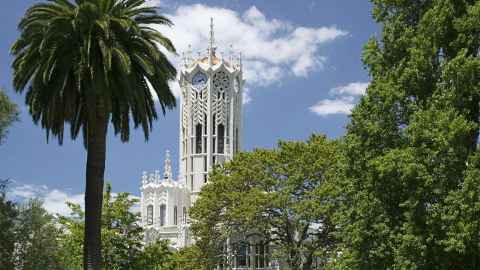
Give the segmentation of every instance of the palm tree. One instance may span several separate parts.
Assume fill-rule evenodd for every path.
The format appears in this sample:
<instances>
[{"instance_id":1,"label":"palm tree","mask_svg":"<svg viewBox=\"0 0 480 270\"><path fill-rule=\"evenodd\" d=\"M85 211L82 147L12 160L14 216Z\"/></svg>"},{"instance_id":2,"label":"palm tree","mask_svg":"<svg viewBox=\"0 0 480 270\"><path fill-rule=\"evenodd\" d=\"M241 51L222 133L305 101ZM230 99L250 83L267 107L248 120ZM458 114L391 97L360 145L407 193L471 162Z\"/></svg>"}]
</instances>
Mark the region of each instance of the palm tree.
<instances>
[{"instance_id":1,"label":"palm tree","mask_svg":"<svg viewBox=\"0 0 480 270\"><path fill-rule=\"evenodd\" d=\"M155 8L145 6L145 0L76 0L72 2L68 0L49 0L48 2L36 4L29 8L19 24L20 36L11 49L13 55L14 87L18 93L26 90L26 102L34 122L46 130L47 140L51 134L62 144L65 125L70 128L71 139L76 139L81 131L87 152L85 206L84 269L97 270L101 269L101 220L102 198L106 152L106 138L108 123L112 123L115 134L119 133L122 141L128 141L131 121L136 129L140 125L147 141L152 127L152 121L157 118L154 99L149 89L149 84L158 97L163 114L175 106L175 99L168 85L168 81L175 78L177 71L158 47L158 45L175 54L175 50L170 40L151 27L155 24L172 25L168 19L158 14Z\"/></svg>"}]
</instances>

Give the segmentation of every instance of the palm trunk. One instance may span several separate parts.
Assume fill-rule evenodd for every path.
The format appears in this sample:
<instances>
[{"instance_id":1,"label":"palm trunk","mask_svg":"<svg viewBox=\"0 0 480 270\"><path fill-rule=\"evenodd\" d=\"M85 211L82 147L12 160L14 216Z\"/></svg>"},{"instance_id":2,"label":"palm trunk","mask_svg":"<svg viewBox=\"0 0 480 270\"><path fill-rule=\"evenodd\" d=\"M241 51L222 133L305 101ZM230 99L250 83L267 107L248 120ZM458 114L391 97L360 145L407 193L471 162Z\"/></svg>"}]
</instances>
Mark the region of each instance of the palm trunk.
<instances>
[{"instance_id":1,"label":"palm trunk","mask_svg":"<svg viewBox=\"0 0 480 270\"><path fill-rule=\"evenodd\" d=\"M83 261L85 270L101 270L102 259L101 252L101 223L102 207L106 150L106 143L107 121L103 106L99 105L97 108L96 122L88 129L87 154L86 182L85 203L85 220L84 243L84 254Z\"/></svg>"}]
</instances>

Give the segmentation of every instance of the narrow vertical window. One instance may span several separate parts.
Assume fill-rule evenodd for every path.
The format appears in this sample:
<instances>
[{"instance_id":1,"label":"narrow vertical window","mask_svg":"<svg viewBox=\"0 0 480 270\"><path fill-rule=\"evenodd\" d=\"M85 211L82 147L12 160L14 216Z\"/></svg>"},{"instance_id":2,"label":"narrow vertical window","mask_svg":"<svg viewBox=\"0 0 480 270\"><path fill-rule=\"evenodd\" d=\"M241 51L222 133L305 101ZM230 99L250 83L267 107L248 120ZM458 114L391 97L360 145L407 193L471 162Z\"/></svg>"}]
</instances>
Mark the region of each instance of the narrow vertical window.
<instances>
[{"instance_id":1,"label":"narrow vertical window","mask_svg":"<svg viewBox=\"0 0 480 270\"><path fill-rule=\"evenodd\" d=\"M216 133L216 114L213 114L212 126L213 128L213 135L217 134Z\"/></svg>"},{"instance_id":2,"label":"narrow vertical window","mask_svg":"<svg viewBox=\"0 0 480 270\"><path fill-rule=\"evenodd\" d=\"M160 207L160 226L165 226L166 224L166 205L164 204L163 203Z\"/></svg>"},{"instance_id":3,"label":"narrow vertical window","mask_svg":"<svg viewBox=\"0 0 480 270\"><path fill-rule=\"evenodd\" d=\"M196 135L195 133L196 139L195 137L196 143L196 153L201 153L202 151L202 126L201 124L197 124L196 127Z\"/></svg>"},{"instance_id":4,"label":"narrow vertical window","mask_svg":"<svg viewBox=\"0 0 480 270\"><path fill-rule=\"evenodd\" d=\"M265 248L264 243L259 243L255 245L255 267L258 268L264 268L265 266Z\"/></svg>"},{"instance_id":5,"label":"narrow vertical window","mask_svg":"<svg viewBox=\"0 0 480 270\"><path fill-rule=\"evenodd\" d=\"M183 218L183 222L186 222L187 220L187 212L186 207L183 207L183 213L182 214Z\"/></svg>"},{"instance_id":6,"label":"narrow vertical window","mask_svg":"<svg viewBox=\"0 0 480 270\"><path fill-rule=\"evenodd\" d=\"M174 225L177 225L178 223L178 217L177 210L177 206L174 206L174 212L173 217Z\"/></svg>"},{"instance_id":7,"label":"narrow vertical window","mask_svg":"<svg viewBox=\"0 0 480 270\"><path fill-rule=\"evenodd\" d=\"M204 125L205 123L204 128L204 135L208 135L207 134L208 123L207 114L204 114Z\"/></svg>"},{"instance_id":8,"label":"narrow vertical window","mask_svg":"<svg viewBox=\"0 0 480 270\"><path fill-rule=\"evenodd\" d=\"M152 225L153 223L153 205L148 205L147 208L147 223L148 225Z\"/></svg>"},{"instance_id":9,"label":"narrow vertical window","mask_svg":"<svg viewBox=\"0 0 480 270\"><path fill-rule=\"evenodd\" d=\"M219 125L218 126L218 153L224 153L224 135L225 129L224 131L224 126L225 125L221 124Z\"/></svg>"},{"instance_id":10,"label":"narrow vertical window","mask_svg":"<svg viewBox=\"0 0 480 270\"><path fill-rule=\"evenodd\" d=\"M204 183L207 183L207 174L205 174L203 175L204 181Z\"/></svg>"},{"instance_id":11,"label":"narrow vertical window","mask_svg":"<svg viewBox=\"0 0 480 270\"><path fill-rule=\"evenodd\" d=\"M247 267L248 259L247 261L248 255L248 246L247 244L242 242L237 245L236 256L237 254L236 259L237 267Z\"/></svg>"},{"instance_id":12,"label":"narrow vertical window","mask_svg":"<svg viewBox=\"0 0 480 270\"><path fill-rule=\"evenodd\" d=\"M191 184L190 182L191 186L191 190L193 193L194 185L194 175L191 175Z\"/></svg>"}]
</instances>

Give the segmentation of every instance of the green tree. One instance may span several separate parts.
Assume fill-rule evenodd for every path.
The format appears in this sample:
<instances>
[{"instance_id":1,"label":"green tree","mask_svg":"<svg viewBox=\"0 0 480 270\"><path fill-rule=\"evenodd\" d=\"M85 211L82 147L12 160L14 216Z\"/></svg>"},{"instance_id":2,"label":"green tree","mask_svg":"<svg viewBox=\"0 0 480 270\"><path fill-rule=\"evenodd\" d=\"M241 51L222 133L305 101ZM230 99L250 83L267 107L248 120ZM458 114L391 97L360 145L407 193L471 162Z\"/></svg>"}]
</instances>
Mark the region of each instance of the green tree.
<instances>
[{"instance_id":1,"label":"green tree","mask_svg":"<svg viewBox=\"0 0 480 270\"><path fill-rule=\"evenodd\" d=\"M13 122L18 120L18 113L19 115L18 109L16 104L12 103L8 96L6 95L2 89L0 89L0 144L2 144L8 133L8 128Z\"/></svg>"},{"instance_id":2,"label":"green tree","mask_svg":"<svg viewBox=\"0 0 480 270\"><path fill-rule=\"evenodd\" d=\"M61 251L59 243L59 236L61 232L56 226L54 217L47 213L42 205L42 201L35 199L31 199L20 206L18 217L16 221L15 231L16 237L14 253L15 259L14 258L15 265L12 269L30 270L45 269L59 270L63 269L61 261Z\"/></svg>"},{"instance_id":3,"label":"green tree","mask_svg":"<svg viewBox=\"0 0 480 270\"><path fill-rule=\"evenodd\" d=\"M227 239L246 238L256 235L274 247L276 256L286 263L292 269L312 269L315 258L327 258L335 248L333 235L335 228L331 219L333 215L335 206L330 185L336 163L337 142L328 140L325 136L313 136L306 142L280 142L277 150L257 150L247 153L239 153L232 161L214 169L209 178L209 183L203 188L197 201L189 213L193 220L192 229L197 238L197 244L207 260L206 269L212 269L220 261ZM221 263L230 264L227 259Z\"/></svg>"},{"instance_id":4,"label":"green tree","mask_svg":"<svg viewBox=\"0 0 480 270\"><path fill-rule=\"evenodd\" d=\"M176 270L205 270L210 269L206 267L208 264L204 255L200 248L197 244L196 244L183 248L177 251L173 254L173 264Z\"/></svg>"},{"instance_id":5,"label":"green tree","mask_svg":"<svg viewBox=\"0 0 480 270\"><path fill-rule=\"evenodd\" d=\"M81 130L87 152L85 206L86 211L85 222L84 268L97 270L101 269L101 214L105 164L107 127L110 121L113 125L115 134L120 133L121 141L128 141L131 121L135 127L141 126L147 140L152 126L152 121L157 118L154 98L149 88L149 84L158 97L163 113L175 106L175 99L168 85L168 81L175 78L177 72L158 47L160 46L171 52L176 52L170 40L152 28L151 24L172 25L168 19L157 14L156 8L145 6L145 0L75 0L74 4L67 0L52 0L45 3L38 3L29 8L19 24L20 36L12 47L11 51L15 58L13 64L14 76L13 83L16 90L21 93L26 89L26 102L34 122L46 129L47 140L50 134L57 137L60 145L63 141L65 124L69 125L72 139L76 139Z\"/></svg>"},{"instance_id":6,"label":"green tree","mask_svg":"<svg viewBox=\"0 0 480 270\"><path fill-rule=\"evenodd\" d=\"M102 237L103 269L109 270L124 269L122 270L135 269L135 261L141 252L143 235L143 230L138 223L138 214L132 213L131 208L139 201L126 193L119 193L112 197L111 185L107 183L103 198L102 225ZM65 264L68 269L76 269L82 266L81 260L83 253L82 244L84 229L84 213L80 206L69 202L69 206L72 212L70 216L62 216L59 220L65 231L61 242L66 252L65 259Z\"/></svg>"},{"instance_id":7,"label":"green tree","mask_svg":"<svg viewBox=\"0 0 480 270\"><path fill-rule=\"evenodd\" d=\"M175 264L174 253L170 250L168 241L158 241L147 245L138 255L135 261L135 269L154 270L175 270ZM198 267L194 269L199 269Z\"/></svg>"},{"instance_id":8,"label":"green tree","mask_svg":"<svg viewBox=\"0 0 480 270\"><path fill-rule=\"evenodd\" d=\"M0 270L14 269L13 258L14 258L13 254L15 243L16 236L14 227L16 219L18 215L18 209L16 208L16 204L6 198L6 192L8 181L0 181Z\"/></svg>"},{"instance_id":9,"label":"green tree","mask_svg":"<svg viewBox=\"0 0 480 270\"><path fill-rule=\"evenodd\" d=\"M336 216L336 222L341 230L338 235L341 242L340 256L332 260L332 266L341 269L480 269L479 236L479 167L477 146L479 125L480 77L480 61L479 57L480 1L446 0L406 1L373 0L373 17L383 28L381 37L372 39L364 46L363 61L372 78L366 94L352 113L352 120L347 129L342 165L339 171L338 186L341 193L342 204Z\"/></svg>"}]
</instances>

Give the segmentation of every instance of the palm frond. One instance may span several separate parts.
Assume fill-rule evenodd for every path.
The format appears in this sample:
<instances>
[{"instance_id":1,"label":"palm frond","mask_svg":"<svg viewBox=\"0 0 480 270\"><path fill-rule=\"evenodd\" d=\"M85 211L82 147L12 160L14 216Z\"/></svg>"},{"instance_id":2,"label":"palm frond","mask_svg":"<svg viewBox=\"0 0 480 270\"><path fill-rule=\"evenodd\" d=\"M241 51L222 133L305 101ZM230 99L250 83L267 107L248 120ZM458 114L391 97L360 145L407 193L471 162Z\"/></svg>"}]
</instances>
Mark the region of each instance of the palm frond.
<instances>
[{"instance_id":1,"label":"palm frond","mask_svg":"<svg viewBox=\"0 0 480 270\"><path fill-rule=\"evenodd\" d=\"M176 70L159 48L163 47L174 54L176 50L170 40L150 26L154 24L173 25L169 19L158 14L155 8L145 6L145 0L77 0L73 2L66 0L49 0L43 3L36 4L28 9L18 25L20 36L11 47L11 52L14 57L12 67L14 71L13 82L16 91L21 92L26 91L26 101L33 121L46 130L47 138L54 135L62 144L65 125L69 124L71 138L76 139L82 132L85 144L89 128L95 125L98 101L102 103L114 128L115 134L119 134L122 141L128 141L132 122L135 129L141 127L147 140L151 131L153 122L157 117L154 98L150 88L156 93L163 113L177 104L167 82L176 78Z\"/></svg>"}]
</instances>

